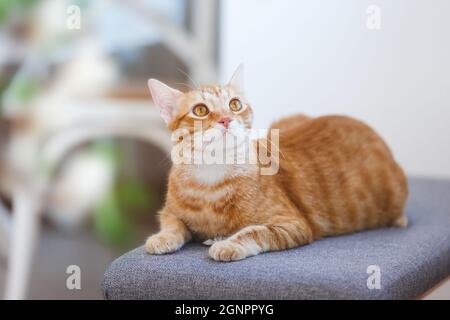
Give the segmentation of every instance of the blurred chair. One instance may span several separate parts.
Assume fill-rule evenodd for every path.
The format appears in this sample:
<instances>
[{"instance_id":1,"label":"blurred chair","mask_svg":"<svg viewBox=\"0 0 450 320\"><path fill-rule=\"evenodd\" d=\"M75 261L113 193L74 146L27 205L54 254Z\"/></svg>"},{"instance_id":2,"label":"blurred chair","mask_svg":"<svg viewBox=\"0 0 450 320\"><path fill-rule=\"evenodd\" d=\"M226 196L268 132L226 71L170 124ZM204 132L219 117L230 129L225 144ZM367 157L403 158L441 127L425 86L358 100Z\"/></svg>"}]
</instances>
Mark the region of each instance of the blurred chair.
<instances>
[{"instance_id":1,"label":"blurred chair","mask_svg":"<svg viewBox=\"0 0 450 320\"><path fill-rule=\"evenodd\" d=\"M216 52L216 40L218 36L218 25L217 20L218 14L218 1L202 0L195 0L187 1L188 5L188 13L190 17L190 30L175 24L161 15L155 10L153 10L142 1L138 0L131 0L127 2L127 6L148 21L157 28L163 42L188 66L190 75L197 81L207 83L216 81L218 76L217 67L215 62Z\"/></svg>"},{"instance_id":2,"label":"blurred chair","mask_svg":"<svg viewBox=\"0 0 450 320\"><path fill-rule=\"evenodd\" d=\"M0 200L0 256L2 255L6 255L8 251L9 245L10 236L11 224L10 217L9 213L7 209Z\"/></svg>"},{"instance_id":3,"label":"blurred chair","mask_svg":"<svg viewBox=\"0 0 450 320\"><path fill-rule=\"evenodd\" d=\"M30 275L34 246L39 232L39 215L45 207L51 178L46 169L56 167L68 152L82 143L103 137L129 137L144 140L159 147L166 153L170 153L171 141L156 108L149 107L149 103L139 104L134 102L124 107L111 100L95 100L78 101L74 98L75 104L67 108L61 101L56 101L57 105L64 105L66 108L56 108L59 116L48 114L47 105L36 112L22 110L12 116L14 124L9 142L8 162L13 178L13 211L11 216L0 207L0 232L10 243L8 252L9 256L6 290L6 299L25 299ZM189 27L179 25L150 8L144 1L131 0L126 2L116 1L114 3L126 7L149 22L149 28L156 28L161 37L161 41L183 61L193 78L200 82L208 82L217 80L216 52L217 18L218 2L207 0L188 0ZM39 48L30 47L23 66L34 61ZM103 3L90 12L89 19L103 15ZM87 81L78 75L76 82L89 86L95 85L96 81ZM89 36L87 32L92 26L87 23L87 27L80 33L80 37ZM62 55L71 54L71 48ZM57 83L69 83L60 79ZM52 117L59 121L49 121Z\"/></svg>"},{"instance_id":4,"label":"blurred chair","mask_svg":"<svg viewBox=\"0 0 450 320\"><path fill-rule=\"evenodd\" d=\"M38 136L34 132L30 123L24 128L17 128L12 132L11 145L10 163L14 165L12 169L17 178L13 187L13 222L6 234L11 234L11 245L9 251L9 261L6 291L6 299L21 299L25 297L32 261L33 251L39 228L39 215L44 207L47 194L50 184L51 176L36 170L36 163L48 167L55 167L70 150L84 142L104 137L129 137L144 140L162 149L166 154L170 153L171 143L167 132L160 119L158 110L147 105L130 105L122 107L110 101L92 101L93 106L80 107L72 114L70 119L66 119L66 126L52 133L52 128ZM4 226L10 225L5 221ZM22 153L26 149L26 156Z\"/></svg>"}]
</instances>

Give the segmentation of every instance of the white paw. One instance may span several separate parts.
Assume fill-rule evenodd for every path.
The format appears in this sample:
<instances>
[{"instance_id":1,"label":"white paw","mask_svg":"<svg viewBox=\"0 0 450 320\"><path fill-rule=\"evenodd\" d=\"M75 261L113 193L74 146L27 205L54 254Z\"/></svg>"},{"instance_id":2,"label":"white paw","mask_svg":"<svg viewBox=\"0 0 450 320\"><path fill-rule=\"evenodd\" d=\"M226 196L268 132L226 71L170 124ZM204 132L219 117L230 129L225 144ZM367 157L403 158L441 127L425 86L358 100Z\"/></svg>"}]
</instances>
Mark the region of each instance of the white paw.
<instances>
[{"instance_id":1,"label":"white paw","mask_svg":"<svg viewBox=\"0 0 450 320\"><path fill-rule=\"evenodd\" d=\"M145 244L146 251L150 254L158 254L156 255L162 254L171 253L179 249L183 244L183 243L178 236L168 233L158 233L148 238Z\"/></svg>"},{"instance_id":2,"label":"white paw","mask_svg":"<svg viewBox=\"0 0 450 320\"><path fill-rule=\"evenodd\" d=\"M246 249L243 245L239 244L239 243L228 240L223 240L225 241L220 241L216 242L211 246L209 250L209 254L211 258L217 261L236 261L241 260L251 255Z\"/></svg>"},{"instance_id":3,"label":"white paw","mask_svg":"<svg viewBox=\"0 0 450 320\"><path fill-rule=\"evenodd\" d=\"M203 242L203 244L207 246L211 246L215 243L219 241L221 241L225 239L224 237L217 237L213 239L209 239Z\"/></svg>"}]
</instances>

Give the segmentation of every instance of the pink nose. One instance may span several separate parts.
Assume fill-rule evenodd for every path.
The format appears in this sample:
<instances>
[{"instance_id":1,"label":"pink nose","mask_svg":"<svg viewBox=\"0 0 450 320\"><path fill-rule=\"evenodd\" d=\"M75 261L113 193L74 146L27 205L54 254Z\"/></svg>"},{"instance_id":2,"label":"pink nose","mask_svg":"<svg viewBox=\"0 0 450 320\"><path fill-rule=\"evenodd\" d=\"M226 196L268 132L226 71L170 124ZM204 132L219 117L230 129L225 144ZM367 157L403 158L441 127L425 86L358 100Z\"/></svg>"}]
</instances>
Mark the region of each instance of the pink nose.
<instances>
[{"instance_id":1,"label":"pink nose","mask_svg":"<svg viewBox=\"0 0 450 320\"><path fill-rule=\"evenodd\" d=\"M222 124L227 130L229 127L229 125L232 121L232 119L228 117L225 117L218 121L218 123Z\"/></svg>"}]
</instances>

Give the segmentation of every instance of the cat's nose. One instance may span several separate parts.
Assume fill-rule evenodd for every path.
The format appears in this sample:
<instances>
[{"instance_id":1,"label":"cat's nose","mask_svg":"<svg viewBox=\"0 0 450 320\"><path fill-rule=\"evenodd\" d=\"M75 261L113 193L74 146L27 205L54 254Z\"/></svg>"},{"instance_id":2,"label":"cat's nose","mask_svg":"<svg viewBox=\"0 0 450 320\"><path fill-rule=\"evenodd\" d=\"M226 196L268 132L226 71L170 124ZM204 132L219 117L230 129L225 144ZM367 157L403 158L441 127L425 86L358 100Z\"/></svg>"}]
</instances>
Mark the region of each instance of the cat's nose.
<instances>
[{"instance_id":1,"label":"cat's nose","mask_svg":"<svg viewBox=\"0 0 450 320\"><path fill-rule=\"evenodd\" d=\"M225 127L227 129L229 128L229 124L233 121L233 119L229 117L225 117L218 121L218 123L219 123Z\"/></svg>"}]
</instances>

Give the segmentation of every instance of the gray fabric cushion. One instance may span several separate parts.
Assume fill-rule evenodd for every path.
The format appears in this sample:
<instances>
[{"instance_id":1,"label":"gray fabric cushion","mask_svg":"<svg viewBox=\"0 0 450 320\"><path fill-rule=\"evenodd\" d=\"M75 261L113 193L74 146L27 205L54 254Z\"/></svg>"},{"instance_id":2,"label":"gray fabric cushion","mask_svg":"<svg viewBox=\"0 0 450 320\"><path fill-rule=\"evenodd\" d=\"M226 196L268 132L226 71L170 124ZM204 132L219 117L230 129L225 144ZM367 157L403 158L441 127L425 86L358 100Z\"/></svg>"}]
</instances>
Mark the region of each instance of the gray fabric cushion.
<instances>
[{"instance_id":1,"label":"gray fabric cushion","mask_svg":"<svg viewBox=\"0 0 450 320\"><path fill-rule=\"evenodd\" d=\"M190 244L175 254L160 256L147 255L143 247L137 248L114 261L105 274L103 285L104 296L109 299L405 299L416 298L450 274L450 181L410 179L410 196L407 209L410 225L405 229L393 228L362 232L356 234L324 239L300 248L279 252L265 253L242 261L230 263L215 262L208 257L208 248L200 244ZM379 265L381 276L381 289L367 289L367 268L371 265Z\"/></svg>"}]
</instances>

